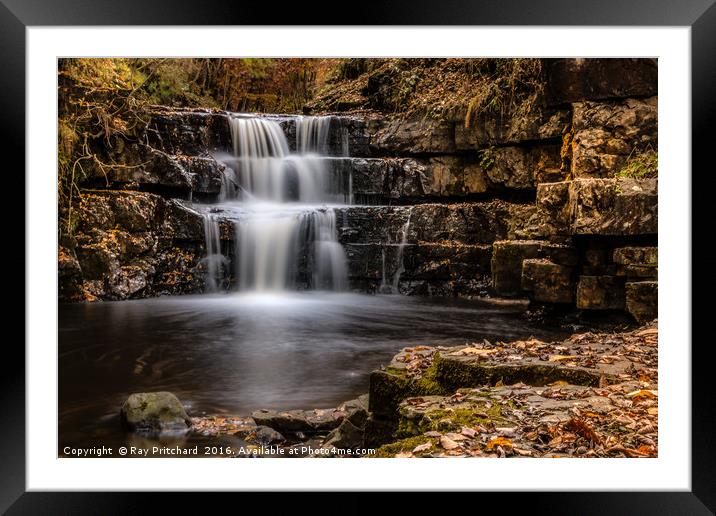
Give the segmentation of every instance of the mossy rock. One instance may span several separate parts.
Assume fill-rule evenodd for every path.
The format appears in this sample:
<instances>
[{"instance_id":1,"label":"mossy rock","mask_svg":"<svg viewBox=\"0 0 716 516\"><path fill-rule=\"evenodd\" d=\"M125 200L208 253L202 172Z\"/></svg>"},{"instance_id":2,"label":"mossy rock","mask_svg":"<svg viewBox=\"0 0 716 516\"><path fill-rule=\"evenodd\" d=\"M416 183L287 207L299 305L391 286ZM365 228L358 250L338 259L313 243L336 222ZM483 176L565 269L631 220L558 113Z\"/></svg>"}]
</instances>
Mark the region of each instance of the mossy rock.
<instances>
[{"instance_id":1,"label":"mossy rock","mask_svg":"<svg viewBox=\"0 0 716 516\"><path fill-rule=\"evenodd\" d=\"M423 402L427 404L427 408L413 406L407 399L400 407L400 417L395 435L400 439L433 431L444 433L451 432L459 432L464 427L470 427L490 425L497 426L509 423L506 419L502 417L502 402L492 402L488 398L473 400L447 408L443 401L445 397L430 397Z\"/></svg>"},{"instance_id":2,"label":"mossy rock","mask_svg":"<svg viewBox=\"0 0 716 516\"><path fill-rule=\"evenodd\" d=\"M122 406L120 414L122 422L127 429L140 433L183 433L188 431L192 424L190 419L178 398L170 392L152 392L148 393L137 393L131 394Z\"/></svg>"},{"instance_id":3,"label":"mossy rock","mask_svg":"<svg viewBox=\"0 0 716 516\"><path fill-rule=\"evenodd\" d=\"M423 372L420 378L412 378L408 376L405 370L392 367L381 370L373 371L370 376L369 411L380 416L395 417L399 404L403 399L414 396L435 395L447 394L447 392L436 379L436 372L441 359L439 354L436 354L430 367Z\"/></svg>"},{"instance_id":4,"label":"mossy rock","mask_svg":"<svg viewBox=\"0 0 716 516\"><path fill-rule=\"evenodd\" d=\"M375 455L371 455L368 457L383 458L391 458L400 453L412 452L417 446L429 443L433 444L433 448L413 454L417 457L430 454L437 446L437 439L420 435L398 440L391 443L385 444L377 448Z\"/></svg>"},{"instance_id":5,"label":"mossy rock","mask_svg":"<svg viewBox=\"0 0 716 516\"><path fill-rule=\"evenodd\" d=\"M598 385L602 374L598 371L592 371L585 368L566 367L550 363L541 364L537 363L505 364L481 362L460 357L445 357L436 364L435 379L445 392L449 392L465 387L473 387L485 385L494 385L501 382L507 385L522 383L530 385L541 386L560 381L575 385L594 386Z\"/></svg>"}]
</instances>

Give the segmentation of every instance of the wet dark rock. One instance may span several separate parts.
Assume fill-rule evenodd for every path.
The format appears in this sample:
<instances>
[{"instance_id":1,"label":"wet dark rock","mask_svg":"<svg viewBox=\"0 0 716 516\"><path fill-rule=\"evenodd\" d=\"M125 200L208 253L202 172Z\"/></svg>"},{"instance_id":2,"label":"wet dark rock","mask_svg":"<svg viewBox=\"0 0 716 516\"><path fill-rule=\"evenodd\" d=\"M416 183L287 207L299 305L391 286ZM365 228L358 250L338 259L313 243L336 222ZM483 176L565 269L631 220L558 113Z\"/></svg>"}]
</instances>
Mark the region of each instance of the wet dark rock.
<instances>
[{"instance_id":1,"label":"wet dark rock","mask_svg":"<svg viewBox=\"0 0 716 516\"><path fill-rule=\"evenodd\" d=\"M328 147L327 154L335 156L354 156L361 157L370 155L370 135L367 130L365 119L361 117L347 116L338 117L333 115L329 128Z\"/></svg>"},{"instance_id":2,"label":"wet dark rock","mask_svg":"<svg viewBox=\"0 0 716 516\"><path fill-rule=\"evenodd\" d=\"M370 141L370 135L367 129L365 117L349 115L330 115L329 129L325 147L319 149L321 155L336 157L367 157L371 156ZM296 151L296 124L301 115L265 115L265 117L275 120L281 127L287 140L290 151Z\"/></svg>"},{"instance_id":3,"label":"wet dark rock","mask_svg":"<svg viewBox=\"0 0 716 516\"><path fill-rule=\"evenodd\" d=\"M323 431L328 431L333 429L340 425L345 416L343 411L332 409L318 409L306 411L301 410L279 411L263 409L252 412L251 416L258 426L267 426L284 434L300 432L310 434Z\"/></svg>"},{"instance_id":4,"label":"wet dark rock","mask_svg":"<svg viewBox=\"0 0 716 516\"><path fill-rule=\"evenodd\" d=\"M219 111L198 109L192 110L174 110L170 108L157 107L151 114L151 118L147 132L147 139L151 146L170 154L180 154L192 156L199 156L218 151L228 151L231 147L231 137L227 114Z\"/></svg>"},{"instance_id":5,"label":"wet dark rock","mask_svg":"<svg viewBox=\"0 0 716 516\"><path fill-rule=\"evenodd\" d=\"M581 309L600 310L606 310L610 309L621 310L625 308L625 295L624 278L613 276L580 276L577 286L576 303L577 308Z\"/></svg>"},{"instance_id":6,"label":"wet dark rock","mask_svg":"<svg viewBox=\"0 0 716 516\"><path fill-rule=\"evenodd\" d=\"M423 200L431 198L451 197L484 193L488 188L488 177L475 158L466 158L455 156L446 156L424 159L414 158L337 158L328 160L329 168L346 190L349 176L352 186L353 195L358 199L374 199L380 202L392 199L409 200Z\"/></svg>"},{"instance_id":7,"label":"wet dark rock","mask_svg":"<svg viewBox=\"0 0 716 516\"><path fill-rule=\"evenodd\" d=\"M346 402L337 408L337 409L346 413L345 420L358 427L364 427L366 421L369 415L368 411L369 401L368 403L369 395L367 394L363 394L357 398Z\"/></svg>"},{"instance_id":8,"label":"wet dark rock","mask_svg":"<svg viewBox=\"0 0 716 516\"><path fill-rule=\"evenodd\" d=\"M191 190L196 193L205 194L219 194L221 190L222 180L226 166L210 156L204 157L196 157L182 156L177 159L189 174L191 178Z\"/></svg>"},{"instance_id":9,"label":"wet dark rock","mask_svg":"<svg viewBox=\"0 0 716 516\"><path fill-rule=\"evenodd\" d=\"M345 248L349 266L349 278L356 279L384 280L388 285L398 278L403 281L418 280L440 280L444 281L485 277L490 275L490 266L491 246L483 244L437 244L428 243L424 244L408 244L403 247L395 244L346 244Z\"/></svg>"},{"instance_id":10,"label":"wet dark rock","mask_svg":"<svg viewBox=\"0 0 716 516\"><path fill-rule=\"evenodd\" d=\"M366 427L364 435L364 446L367 448L376 448L381 445L392 440L397 428L397 421L395 417L382 417L372 413L366 423Z\"/></svg>"},{"instance_id":11,"label":"wet dark rock","mask_svg":"<svg viewBox=\"0 0 716 516\"><path fill-rule=\"evenodd\" d=\"M545 258L557 264L570 267L573 267L577 265L579 261L579 253L576 247L569 244L563 244L552 242L544 242L540 244L539 251L539 255L541 258Z\"/></svg>"},{"instance_id":12,"label":"wet dark rock","mask_svg":"<svg viewBox=\"0 0 716 516\"><path fill-rule=\"evenodd\" d=\"M616 275L626 276L629 279L636 279L643 278L648 279L653 278L657 278L658 272L658 251L656 247L627 247L614 249L613 260L617 264Z\"/></svg>"},{"instance_id":13,"label":"wet dark rock","mask_svg":"<svg viewBox=\"0 0 716 516\"><path fill-rule=\"evenodd\" d=\"M351 449L362 448L364 444L364 437L365 429L356 426L348 420L344 420L339 426L329 434L323 444L323 446L327 448L334 447L340 449Z\"/></svg>"},{"instance_id":14,"label":"wet dark rock","mask_svg":"<svg viewBox=\"0 0 716 516\"><path fill-rule=\"evenodd\" d=\"M658 67L656 59L648 58L628 59L594 58L543 59L543 65L546 71L547 99L551 104L563 104L577 101L615 98L652 96L657 94L657 83Z\"/></svg>"},{"instance_id":15,"label":"wet dark rock","mask_svg":"<svg viewBox=\"0 0 716 516\"><path fill-rule=\"evenodd\" d=\"M371 133L371 144L372 152L376 155L446 154L453 154L457 151L454 136L454 124L448 121L434 119L421 116L407 119L399 118L384 118L377 121L369 129Z\"/></svg>"},{"instance_id":16,"label":"wet dark rock","mask_svg":"<svg viewBox=\"0 0 716 516\"><path fill-rule=\"evenodd\" d=\"M513 205L503 201L480 202L447 204L419 204L411 207L395 206L369 206L340 208L336 210L338 224L341 228L339 238L342 243L366 243L399 244L402 240L404 230L410 216L410 223L407 229L406 238L407 243L429 242L433 243L450 242L457 244L491 244L494 240L507 238L509 218Z\"/></svg>"},{"instance_id":17,"label":"wet dark rock","mask_svg":"<svg viewBox=\"0 0 716 516\"><path fill-rule=\"evenodd\" d=\"M572 303L574 299L575 284L572 279L573 267L557 264L545 259L525 259L522 264L522 289L528 292L531 298L538 302L551 303Z\"/></svg>"},{"instance_id":18,"label":"wet dark rock","mask_svg":"<svg viewBox=\"0 0 716 516\"><path fill-rule=\"evenodd\" d=\"M658 317L658 283L655 281L640 281L636 282L630 282L626 284L626 309L637 321L641 323L653 320Z\"/></svg>"},{"instance_id":19,"label":"wet dark rock","mask_svg":"<svg viewBox=\"0 0 716 516\"><path fill-rule=\"evenodd\" d=\"M107 151L107 155L103 160L107 165L94 164L90 178L85 182L96 188L127 189L140 189L158 192L167 197L189 198L190 192L215 195L220 192L225 166L211 156L191 156L170 154L142 143L130 142L118 139L113 147Z\"/></svg>"},{"instance_id":20,"label":"wet dark rock","mask_svg":"<svg viewBox=\"0 0 716 516\"><path fill-rule=\"evenodd\" d=\"M162 236L178 240L199 241L203 242L204 238L204 218L188 204L177 200L170 200L166 203L164 219L158 229Z\"/></svg>"},{"instance_id":21,"label":"wet dark rock","mask_svg":"<svg viewBox=\"0 0 716 516\"><path fill-rule=\"evenodd\" d=\"M143 433L186 433L191 427L192 423L181 403L175 395L169 392L151 392L147 393L137 393L131 394L122 406L120 413L123 424L132 431Z\"/></svg>"},{"instance_id":22,"label":"wet dark rock","mask_svg":"<svg viewBox=\"0 0 716 516\"><path fill-rule=\"evenodd\" d=\"M492 288L498 295L507 296L515 296L522 293L522 264L525 259L537 258L541 243L534 240L505 240L494 242L491 261L492 283Z\"/></svg>"},{"instance_id":23,"label":"wet dark rock","mask_svg":"<svg viewBox=\"0 0 716 516\"><path fill-rule=\"evenodd\" d=\"M355 449L364 447L364 439L365 429L369 415L368 410L368 395L364 395L356 399L345 403L338 409L347 413L344 419L338 427L330 432L323 443L323 447L327 448L334 447L340 449Z\"/></svg>"},{"instance_id":24,"label":"wet dark rock","mask_svg":"<svg viewBox=\"0 0 716 516\"><path fill-rule=\"evenodd\" d=\"M465 111L459 111L454 119L454 135L456 149L460 151L470 151L483 148L487 145L504 145L528 141L557 140L561 138L563 130L570 122L570 112L566 109L552 109L534 105L531 110L524 113L484 113L475 120L468 126L464 123Z\"/></svg>"},{"instance_id":25,"label":"wet dark rock","mask_svg":"<svg viewBox=\"0 0 716 516\"><path fill-rule=\"evenodd\" d=\"M80 296L79 283L81 282L82 272L80 265L76 257L74 250L60 245L58 249L58 294L60 299L72 299Z\"/></svg>"},{"instance_id":26,"label":"wet dark rock","mask_svg":"<svg viewBox=\"0 0 716 516\"><path fill-rule=\"evenodd\" d=\"M144 144L117 139L114 147L108 150L107 167L101 167L95 163L93 170L93 178L106 182L106 186L114 186L120 188L124 184L150 184L190 191L192 184L192 177L180 161L176 157Z\"/></svg>"}]
</instances>

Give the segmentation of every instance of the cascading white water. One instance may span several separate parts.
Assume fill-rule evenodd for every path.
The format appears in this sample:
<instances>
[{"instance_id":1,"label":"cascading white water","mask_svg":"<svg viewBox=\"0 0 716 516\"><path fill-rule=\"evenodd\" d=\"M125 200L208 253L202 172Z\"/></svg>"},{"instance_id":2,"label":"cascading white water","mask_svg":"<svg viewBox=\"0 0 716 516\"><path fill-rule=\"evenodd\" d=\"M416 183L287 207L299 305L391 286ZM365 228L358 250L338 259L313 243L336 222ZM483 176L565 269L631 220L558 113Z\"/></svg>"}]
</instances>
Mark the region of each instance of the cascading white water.
<instances>
[{"instance_id":1,"label":"cascading white water","mask_svg":"<svg viewBox=\"0 0 716 516\"><path fill-rule=\"evenodd\" d=\"M296 121L296 148L298 153L303 154L311 152L325 155L327 152L327 146L331 120L331 116L313 117L299 116Z\"/></svg>"},{"instance_id":2,"label":"cascading white water","mask_svg":"<svg viewBox=\"0 0 716 516\"><path fill-rule=\"evenodd\" d=\"M407 244L412 214L412 207L408 209L408 213L405 224L401 227L400 240L398 244L395 259L396 268L389 285L387 281L386 255L384 247L381 251L382 266L381 283L379 287L379 292L387 294L395 294L399 293L399 284L401 275L405 271L404 260L404 251Z\"/></svg>"},{"instance_id":3,"label":"cascading white water","mask_svg":"<svg viewBox=\"0 0 716 516\"><path fill-rule=\"evenodd\" d=\"M219 290L223 283L226 276L226 272L225 268L228 264L228 261L221 251L220 230L219 221L214 214L206 213L204 216L204 228L205 234L206 256L205 258L207 271L206 276L206 287L208 291L215 292Z\"/></svg>"},{"instance_id":4,"label":"cascading white water","mask_svg":"<svg viewBox=\"0 0 716 516\"><path fill-rule=\"evenodd\" d=\"M410 225L412 214L412 207L408 209L408 214L406 222L402 229L401 240L399 244L397 260L398 267L394 276L392 287L394 293L399 293L399 283L401 274L405 271L404 262L404 250L407 243L407 237Z\"/></svg>"},{"instance_id":5,"label":"cascading white water","mask_svg":"<svg viewBox=\"0 0 716 516\"><path fill-rule=\"evenodd\" d=\"M347 286L347 270L345 253L337 238L336 215L330 204L342 204L350 196L341 180L329 176L324 160L318 153L326 153L330 117L297 117L296 122L296 137L297 153L290 153L287 139L278 122L268 118L240 115L229 118L234 154L223 159L226 165L218 206L225 212L226 218L234 219L238 284L240 290L270 291L301 288L344 290ZM213 252L216 245L208 243L214 229L209 225L210 214L206 214L207 253ZM218 274L209 259L207 289L212 290L211 278Z\"/></svg>"},{"instance_id":6,"label":"cascading white water","mask_svg":"<svg viewBox=\"0 0 716 516\"><path fill-rule=\"evenodd\" d=\"M312 239L314 243L314 261L312 269L313 285L317 288L322 289L345 290L347 286L347 268L345 254L341 245L336 239L337 230L336 223L336 215L334 210L327 210L314 213L314 218L317 222L310 228L313 232Z\"/></svg>"}]
</instances>

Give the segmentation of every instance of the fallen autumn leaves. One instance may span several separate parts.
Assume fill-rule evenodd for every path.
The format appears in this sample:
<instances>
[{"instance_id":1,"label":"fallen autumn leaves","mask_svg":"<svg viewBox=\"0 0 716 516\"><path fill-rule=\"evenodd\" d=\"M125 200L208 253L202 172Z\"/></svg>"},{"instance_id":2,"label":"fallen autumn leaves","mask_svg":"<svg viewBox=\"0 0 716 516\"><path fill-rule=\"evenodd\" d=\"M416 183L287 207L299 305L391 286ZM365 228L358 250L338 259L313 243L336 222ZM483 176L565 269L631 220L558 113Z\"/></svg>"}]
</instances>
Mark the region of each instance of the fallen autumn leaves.
<instances>
[{"instance_id":1,"label":"fallen autumn leaves","mask_svg":"<svg viewBox=\"0 0 716 516\"><path fill-rule=\"evenodd\" d=\"M451 396L427 396L404 399L399 408L398 440L379 448L378 456L391 457L656 457L658 453L658 396L657 383L658 331L654 323L633 332L613 334L576 334L563 342L548 343L535 340L492 344L487 342L461 349L406 348L396 359L404 364L406 374L415 380L431 367L436 353L461 360L469 360L472 366L488 368L508 362L528 367L540 362L552 363L566 369L565 377L569 377L569 369L582 369L600 379L595 385L573 385L563 379L540 386L520 382L504 386L501 380L483 387L458 389Z\"/></svg>"}]
</instances>

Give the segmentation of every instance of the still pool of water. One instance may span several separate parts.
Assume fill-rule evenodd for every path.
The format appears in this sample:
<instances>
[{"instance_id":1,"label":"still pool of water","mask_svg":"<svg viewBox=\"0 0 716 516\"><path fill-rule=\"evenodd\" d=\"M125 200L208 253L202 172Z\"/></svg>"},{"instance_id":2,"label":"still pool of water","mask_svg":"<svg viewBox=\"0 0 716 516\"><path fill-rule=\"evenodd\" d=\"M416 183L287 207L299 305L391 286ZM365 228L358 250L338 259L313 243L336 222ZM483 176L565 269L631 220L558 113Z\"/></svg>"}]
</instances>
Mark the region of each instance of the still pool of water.
<instances>
[{"instance_id":1,"label":"still pool of water","mask_svg":"<svg viewBox=\"0 0 716 516\"><path fill-rule=\"evenodd\" d=\"M121 404L131 392L168 390L176 394L191 415L214 414L248 414L257 408L301 409L333 407L368 391L368 373L386 362L402 347L418 345L457 345L475 341L529 337L556 338L563 334L528 323L522 314L523 306L500 306L464 300L317 292L298 293L240 294L164 297L145 300L59 305L59 445L97 445L118 446L130 439L121 430L118 415Z\"/></svg>"}]
</instances>

